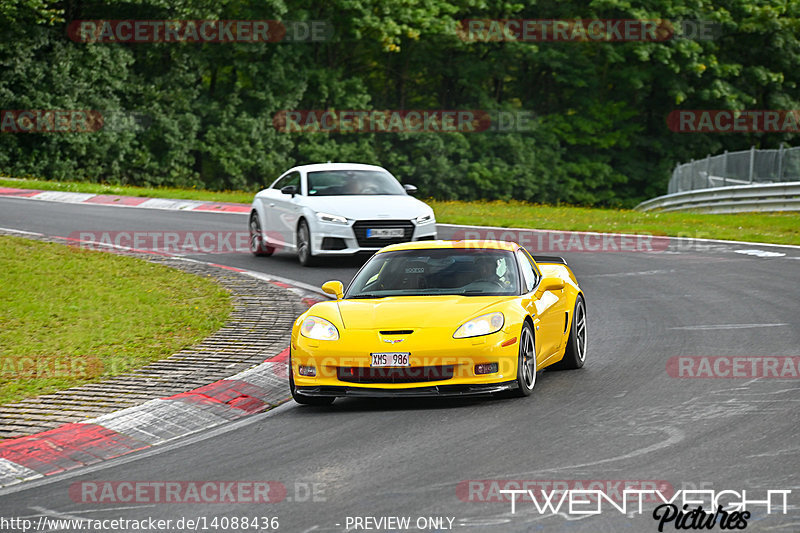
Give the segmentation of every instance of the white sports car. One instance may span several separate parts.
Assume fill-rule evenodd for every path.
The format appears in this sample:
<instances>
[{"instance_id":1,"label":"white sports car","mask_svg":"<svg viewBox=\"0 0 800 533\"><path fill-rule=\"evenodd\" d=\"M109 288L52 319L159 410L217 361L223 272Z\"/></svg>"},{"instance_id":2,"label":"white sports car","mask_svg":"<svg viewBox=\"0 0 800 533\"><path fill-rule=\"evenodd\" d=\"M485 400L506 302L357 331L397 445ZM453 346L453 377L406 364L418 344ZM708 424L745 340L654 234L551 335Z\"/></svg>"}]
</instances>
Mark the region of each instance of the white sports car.
<instances>
[{"instance_id":1,"label":"white sports car","mask_svg":"<svg viewBox=\"0 0 800 533\"><path fill-rule=\"evenodd\" d=\"M283 174L269 187L257 193L253 202L249 222L251 252L258 256L269 256L278 248L295 250L302 265L309 266L322 256L352 255L361 252L374 252L387 245L401 242L436 239L436 226L433 210L426 204L410 196L418 191L412 184L401 185L395 177L382 167L370 165L342 163L328 163L294 167Z\"/></svg>"}]
</instances>

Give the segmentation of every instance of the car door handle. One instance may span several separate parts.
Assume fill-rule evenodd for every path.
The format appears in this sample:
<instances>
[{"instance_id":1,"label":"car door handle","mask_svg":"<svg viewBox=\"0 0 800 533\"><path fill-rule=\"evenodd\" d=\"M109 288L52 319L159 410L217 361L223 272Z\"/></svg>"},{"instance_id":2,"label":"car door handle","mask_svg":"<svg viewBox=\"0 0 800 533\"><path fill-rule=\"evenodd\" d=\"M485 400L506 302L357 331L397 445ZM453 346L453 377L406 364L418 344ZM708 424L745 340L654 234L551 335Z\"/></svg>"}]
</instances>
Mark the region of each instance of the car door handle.
<instances>
[{"instance_id":1,"label":"car door handle","mask_svg":"<svg viewBox=\"0 0 800 533\"><path fill-rule=\"evenodd\" d=\"M275 207L275 203L270 203L269 206L271 207Z\"/></svg>"}]
</instances>

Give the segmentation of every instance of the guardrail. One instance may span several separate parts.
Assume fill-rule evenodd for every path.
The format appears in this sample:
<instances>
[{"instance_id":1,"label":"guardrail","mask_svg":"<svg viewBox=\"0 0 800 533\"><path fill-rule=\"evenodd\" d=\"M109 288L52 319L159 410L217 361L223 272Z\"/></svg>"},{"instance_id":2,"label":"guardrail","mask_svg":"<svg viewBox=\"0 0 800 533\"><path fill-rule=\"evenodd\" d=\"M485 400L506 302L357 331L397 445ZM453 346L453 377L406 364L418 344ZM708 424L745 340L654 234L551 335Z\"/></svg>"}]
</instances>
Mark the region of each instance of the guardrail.
<instances>
[{"instance_id":1,"label":"guardrail","mask_svg":"<svg viewBox=\"0 0 800 533\"><path fill-rule=\"evenodd\" d=\"M647 211L656 210L665 212L694 211L708 213L765 212L786 211L800 211L800 180L795 182L717 187L674 193L654 198L641 203L634 209L641 211Z\"/></svg>"},{"instance_id":2,"label":"guardrail","mask_svg":"<svg viewBox=\"0 0 800 533\"><path fill-rule=\"evenodd\" d=\"M674 170L668 186L667 194L718 187L723 187L748 184L785 183L800 180L800 146L788 148L781 145L779 149L757 149L753 147L746 151L729 152L677 165Z\"/></svg>"}]
</instances>

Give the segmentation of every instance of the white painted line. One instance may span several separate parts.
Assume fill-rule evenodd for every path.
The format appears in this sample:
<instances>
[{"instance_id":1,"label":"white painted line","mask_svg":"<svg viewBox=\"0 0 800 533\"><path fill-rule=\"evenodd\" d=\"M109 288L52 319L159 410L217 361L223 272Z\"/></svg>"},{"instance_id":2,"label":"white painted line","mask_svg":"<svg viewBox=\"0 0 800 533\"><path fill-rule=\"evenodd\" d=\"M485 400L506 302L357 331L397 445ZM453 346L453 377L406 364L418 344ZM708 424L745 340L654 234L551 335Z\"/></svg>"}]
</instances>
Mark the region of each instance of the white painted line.
<instances>
[{"instance_id":1,"label":"white painted line","mask_svg":"<svg viewBox=\"0 0 800 533\"><path fill-rule=\"evenodd\" d=\"M5 458L0 458L0 486L10 485L23 482L24 481L41 477L42 475L26 467L13 462Z\"/></svg>"},{"instance_id":2,"label":"white painted line","mask_svg":"<svg viewBox=\"0 0 800 533\"><path fill-rule=\"evenodd\" d=\"M489 229L511 231L546 232L566 232L575 233L581 235L610 235L630 237L635 237L648 234L608 233L582 231L560 230L551 230L527 228L487 226L477 226L437 223L437 226L457 228ZM800 249L800 245L774 244L770 243L713 239L697 238L651 235L655 238L669 238L667 239L692 243L693 242L702 242L741 245L752 245L783 248Z\"/></svg>"},{"instance_id":3,"label":"white painted line","mask_svg":"<svg viewBox=\"0 0 800 533\"><path fill-rule=\"evenodd\" d=\"M743 245L753 245L793 249L800 250L800 245L777 244L758 242L682 237L642 234L620 233L543 229L510 227L463 225L437 223L437 227L467 228L478 229L487 229L505 231L524 231L538 233L568 232L580 235L611 235L623 237L639 237L646 235L656 238L667 238L671 240L691 243L698 242ZM197 206L215 202L207 201L198 201L152 198L138 205L128 205L84 203L83 205L88 205L101 207L144 208L180 211L192 211L196 213L205 213L239 215L249 215L249 212L229 212L212 210L199 212L194 210ZM0 196L0 199L7 198L26 200L31 199L70 202L85 202L85 200L60 200L55 194L45 198L41 196L45 193L52 193L68 195L85 195L90 198L98 195L86 193L68 193L57 191L45 191L35 197ZM644 253L681 253L666 250L662 252L641 252Z\"/></svg>"},{"instance_id":4,"label":"white painted line","mask_svg":"<svg viewBox=\"0 0 800 533\"><path fill-rule=\"evenodd\" d=\"M60 531L73 526L77 523L84 523L91 522L92 519L75 516L70 514L62 513L39 506L31 506L30 509L38 513L38 514L34 516L43 517L47 517L55 519L48 525L57 525L55 522L63 520L61 524L64 527L57 527L54 529L40 530L45 533L49 533L55 531ZM38 524L35 528L38 532L43 525L40 517L39 525Z\"/></svg>"},{"instance_id":5,"label":"white painted line","mask_svg":"<svg viewBox=\"0 0 800 533\"><path fill-rule=\"evenodd\" d=\"M117 507L101 508L77 510L72 510L71 514L77 515L107 512L113 512L123 510L127 510L149 508L156 507L156 504L147 504L145 505L136 505ZM23 515L18 517L22 519L28 519L42 516L40 512L39 514ZM36 510L37 508L32 507L28 509Z\"/></svg>"},{"instance_id":6,"label":"white painted line","mask_svg":"<svg viewBox=\"0 0 800 533\"><path fill-rule=\"evenodd\" d=\"M254 278L266 281L276 281L295 286L324 297L326 299L332 299L333 297L324 292L319 288L312 285L279 276L248 270L246 270L242 273Z\"/></svg>"},{"instance_id":7,"label":"white painted line","mask_svg":"<svg viewBox=\"0 0 800 533\"><path fill-rule=\"evenodd\" d=\"M180 400L156 399L143 404L82 421L83 424L95 424L137 440L144 445L155 446L196 434L207 433L209 429L219 426L229 426L228 422L246 413L242 411L222 404L210 403L201 407ZM267 396L259 399L270 405L275 405L287 399L289 395L286 376L286 363L263 362L226 379L243 381L261 387ZM38 473L2 458L0 462L0 487L13 485L34 477L42 477ZM244 271L253 277L270 281L274 279L251 271ZM310 293L318 294L318 290L309 285L303 284ZM293 281L280 278L283 283L295 285ZM11 233L32 233L9 229ZM130 249L125 247L110 245L109 248ZM291 292L301 293L302 289L295 289ZM198 263L202 261L190 260Z\"/></svg>"},{"instance_id":8,"label":"white painted line","mask_svg":"<svg viewBox=\"0 0 800 533\"><path fill-rule=\"evenodd\" d=\"M639 457L668 448L683 441L686 437L685 432L679 428L672 426L664 427L647 427L654 433L660 433L665 434L666 438L661 439L647 447L636 449L626 453L593 461L549 468L544 468L522 472L520 471L493 476L499 479L520 479L520 476L529 476L538 475L544 472L554 472L568 470L572 470L627 460L637 457ZM446 481L433 484L426 487L420 487L420 490L429 490L443 488L457 485L459 481Z\"/></svg>"},{"instance_id":9,"label":"white painted line","mask_svg":"<svg viewBox=\"0 0 800 533\"><path fill-rule=\"evenodd\" d=\"M21 230L9 228L0 228L0 231L4 231L21 234L26 235L40 236L44 236L44 234L35 232L32 232Z\"/></svg>"},{"instance_id":10,"label":"white painted line","mask_svg":"<svg viewBox=\"0 0 800 533\"><path fill-rule=\"evenodd\" d=\"M744 249L742 250L734 250L735 253L765 258L778 257L782 257L786 255L785 253L777 252L773 252L755 249Z\"/></svg>"},{"instance_id":11,"label":"white painted line","mask_svg":"<svg viewBox=\"0 0 800 533\"><path fill-rule=\"evenodd\" d=\"M236 212L217 210L210 210L196 211L194 209L175 209L171 207L157 207L149 206L146 208L173 211L189 211L198 214L231 215L249 215L249 212ZM106 207L117 208L136 209L141 207L141 205L130 205L99 203L91 203L83 201L79 205L93 207ZM6 199L17 200L29 200L54 201L59 200L44 200L39 198L4 195L0 195L0 200ZM200 204L217 203L217 202L208 201L206 202L200 202ZM66 202L70 204L75 202Z\"/></svg>"},{"instance_id":12,"label":"white painted line","mask_svg":"<svg viewBox=\"0 0 800 533\"><path fill-rule=\"evenodd\" d=\"M151 198L135 207L142 208L148 208L190 211L209 202L189 200L166 199L158 198Z\"/></svg>"},{"instance_id":13,"label":"white painted line","mask_svg":"<svg viewBox=\"0 0 800 533\"><path fill-rule=\"evenodd\" d=\"M315 294L321 296L325 299L332 299L334 298L315 286L291 279L255 271L244 269L237 267L231 267L237 269L241 274L245 275L268 282L273 281L284 283ZM110 243L97 241L74 239L72 242L88 244L125 251L141 253L146 253L131 247L118 245ZM204 261L185 257L179 254L160 252L152 255L166 256L188 262L211 265L218 264L208 261ZM0 228L0 231L8 231L8 232L61 239L66 240L63 236L49 235L10 228ZM305 296L303 295L290 288L289 290L301 297Z\"/></svg>"},{"instance_id":14,"label":"white painted line","mask_svg":"<svg viewBox=\"0 0 800 533\"><path fill-rule=\"evenodd\" d=\"M269 395L265 398L259 398L260 400L272 405L279 403L289 398L290 394L288 383L288 373L287 364L282 362L266 362L229 378L246 382L264 389Z\"/></svg>"},{"instance_id":15,"label":"white painted line","mask_svg":"<svg viewBox=\"0 0 800 533\"><path fill-rule=\"evenodd\" d=\"M81 203L98 195L91 193L65 192L62 191L45 191L30 197L31 199L67 203Z\"/></svg>"},{"instance_id":16,"label":"white painted line","mask_svg":"<svg viewBox=\"0 0 800 533\"><path fill-rule=\"evenodd\" d=\"M133 438L147 444L155 445L199 431L228 422L231 418L220 416L209 411L178 400L157 399L132 407L80 422L86 424L97 424L111 430Z\"/></svg>"},{"instance_id":17,"label":"white painted line","mask_svg":"<svg viewBox=\"0 0 800 533\"><path fill-rule=\"evenodd\" d=\"M269 411L242 418L202 432L191 435L179 440L171 441L136 452L76 469L63 472L34 480L28 483L13 485L9 487L0 487L0 495L4 495L38 488L38 487L126 464L178 449L222 435L253 424L263 422L264 418L278 415L297 406L292 402L288 402Z\"/></svg>"},{"instance_id":18,"label":"white painted line","mask_svg":"<svg viewBox=\"0 0 800 533\"><path fill-rule=\"evenodd\" d=\"M657 442L650 446L629 452L615 457L611 457L604 459L549 469L540 470L539 472L545 471L550 472L564 470L570 470L625 460L645 455L660 450L667 448L684 440L686 435L680 428L667 426L669 427L659 428L657 430L667 434L668 438L661 441ZM531 473L538 471L532 471Z\"/></svg>"},{"instance_id":19,"label":"white painted line","mask_svg":"<svg viewBox=\"0 0 800 533\"><path fill-rule=\"evenodd\" d=\"M667 274L677 272L673 269L669 269L667 270L656 270L644 271L622 272L616 273L598 274L582 275L581 278L613 277L639 276Z\"/></svg>"},{"instance_id":20,"label":"white painted line","mask_svg":"<svg viewBox=\"0 0 800 533\"><path fill-rule=\"evenodd\" d=\"M698 325L674 327L667 328L671 330L700 330L698 331L711 330L740 329L745 328L752 328L775 327L787 326L790 324L784 323L766 323L764 324L733 324L711 325Z\"/></svg>"},{"instance_id":21,"label":"white painted line","mask_svg":"<svg viewBox=\"0 0 800 533\"><path fill-rule=\"evenodd\" d=\"M774 457L786 454L796 454L800 453L800 446L794 446L779 450L774 450L758 454L751 455L745 456L748 458L771 457Z\"/></svg>"}]
</instances>

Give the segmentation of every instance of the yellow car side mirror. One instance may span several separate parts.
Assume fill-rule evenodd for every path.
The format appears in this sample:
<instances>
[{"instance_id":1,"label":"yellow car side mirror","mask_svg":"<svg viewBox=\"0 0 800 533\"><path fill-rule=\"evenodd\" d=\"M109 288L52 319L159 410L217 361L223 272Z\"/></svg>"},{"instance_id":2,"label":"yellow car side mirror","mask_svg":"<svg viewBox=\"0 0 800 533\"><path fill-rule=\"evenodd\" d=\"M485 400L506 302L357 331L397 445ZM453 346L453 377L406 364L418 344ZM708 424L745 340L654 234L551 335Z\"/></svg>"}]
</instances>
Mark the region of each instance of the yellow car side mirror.
<instances>
[{"instance_id":1,"label":"yellow car side mirror","mask_svg":"<svg viewBox=\"0 0 800 533\"><path fill-rule=\"evenodd\" d=\"M335 296L337 300L342 299L343 295L343 283L337 280L332 280L334 281L329 281L323 284L321 288L325 293L330 294Z\"/></svg>"},{"instance_id":2,"label":"yellow car side mirror","mask_svg":"<svg viewBox=\"0 0 800 533\"><path fill-rule=\"evenodd\" d=\"M541 281L536 289L535 294L537 298L541 297L545 292L563 289L565 285L563 278L553 277L544 277Z\"/></svg>"}]
</instances>

